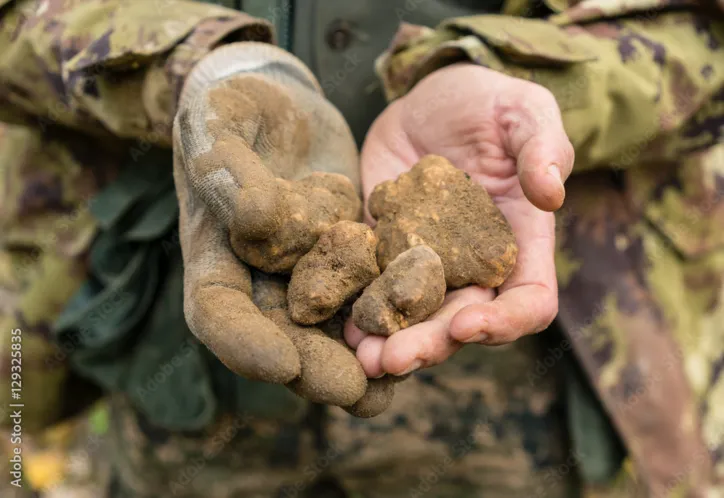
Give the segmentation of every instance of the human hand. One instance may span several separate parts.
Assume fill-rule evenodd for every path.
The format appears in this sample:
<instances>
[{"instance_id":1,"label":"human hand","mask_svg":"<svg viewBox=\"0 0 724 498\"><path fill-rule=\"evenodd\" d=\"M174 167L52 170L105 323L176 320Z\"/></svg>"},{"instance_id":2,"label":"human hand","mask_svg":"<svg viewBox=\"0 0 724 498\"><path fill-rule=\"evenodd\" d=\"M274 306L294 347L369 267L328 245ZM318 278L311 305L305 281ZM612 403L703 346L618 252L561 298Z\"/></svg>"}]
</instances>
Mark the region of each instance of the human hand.
<instances>
[{"instance_id":1,"label":"human hand","mask_svg":"<svg viewBox=\"0 0 724 498\"><path fill-rule=\"evenodd\" d=\"M471 64L456 64L432 73L417 84L409 94L394 102L378 117L367 136L362 152L362 182L365 200L377 184L394 178L408 170L422 157L430 153L444 156L485 187L512 227L519 249L516 267L504 284L496 290L473 286L449 292L442 308L427 321L398 332L388 338L366 335L349 321L345 328L345 337L349 345L357 350L357 356L369 378L387 373L402 375L418 368L432 366L445 360L466 343L499 345L545 329L557 314L557 284L553 257L555 240L553 211L561 207L565 194L563 183L573 167L574 152L564 130L557 103L550 92L538 85Z\"/></svg>"},{"instance_id":2,"label":"human hand","mask_svg":"<svg viewBox=\"0 0 724 498\"><path fill-rule=\"evenodd\" d=\"M191 331L232 371L249 379L284 384L309 401L346 407L354 412L367 391L380 408L380 392L391 398L391 389L367 381L359 362L346 346L315 328L298 326L290 320L287 308L285 281L269 280L260 272L251 273L249 266L270 273L289 274L300 258L312 249L319 236L340 220L360 219L358 154L352 135L341 114L325 99L314 76L298 59L278 48L260 43L229 44L209 54L192 72L185 85L174 126L174 174L180 206L180 237L184 262L184 312ZM367 405L361 411L366 417L376 412Z\"/></svg>"}]
</instances>

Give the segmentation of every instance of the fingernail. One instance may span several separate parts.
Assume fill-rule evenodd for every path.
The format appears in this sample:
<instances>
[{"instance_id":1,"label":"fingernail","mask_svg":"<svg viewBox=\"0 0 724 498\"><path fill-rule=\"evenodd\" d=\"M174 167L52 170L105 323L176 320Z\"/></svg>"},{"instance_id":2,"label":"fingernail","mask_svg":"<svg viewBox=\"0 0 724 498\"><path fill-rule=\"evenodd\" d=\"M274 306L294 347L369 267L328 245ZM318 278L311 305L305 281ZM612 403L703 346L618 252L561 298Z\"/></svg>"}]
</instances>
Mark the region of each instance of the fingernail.
<instances>
[{"instance_id":1,"label":"fingernail","mask_svg":"<svg viewBox=\"0 0 724 498\"><path fill-rule=\"evenodd\" d=\"M488 337L488 334L484 333L481 333L474 335L467 339L461 342L466 343L476 343L485 341Z\"/></svg>"},{"instance_id":2,"label":"fingernail","mask_svg":"<svg viewBox=\"0 0 724 498\"><path fill-rule=\"evenodd\" d=\"M550 175L555 178L558 183L562 186L563 186L563 184L561 172L559 167L555 164L551 164L548 168L547 170L549 175Z\"/></svg>"},{"instance_id":3,"label":"fingernail","mask_svg":"<svg viewBox=\"0 0 724 498\"><path fill-rule=\"evenodd\" d=\"M382 373L381 375L374 377L371 378L373 379L379 379L385 376L386 374L387 373Z\"/></svg>"},{"instance_id":4,"label":"fingernail","mask_svg":"<svg viewBox=\"0 0 724 498\"><path fill-rule=\"evenodd\" d=\"M406 375L418 369L422 366L423 362L420 360L414 360L408 369L404 370L404 371L394 375L398 376L401 376Z\"/></svg>"}]
</instances>

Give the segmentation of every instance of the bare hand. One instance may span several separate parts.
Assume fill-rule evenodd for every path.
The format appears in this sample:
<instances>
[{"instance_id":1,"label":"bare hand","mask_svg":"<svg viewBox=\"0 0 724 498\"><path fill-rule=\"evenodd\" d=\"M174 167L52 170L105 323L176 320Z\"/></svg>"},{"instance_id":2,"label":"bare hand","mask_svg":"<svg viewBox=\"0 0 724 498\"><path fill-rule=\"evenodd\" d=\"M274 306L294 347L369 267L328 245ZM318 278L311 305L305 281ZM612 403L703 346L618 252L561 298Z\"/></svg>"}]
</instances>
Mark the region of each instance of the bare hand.
<instances>
[{"instance_id":1,"label":"bare hand","mask_svg":"<svg viewBox=\"0 0 724 498\"><path fill-rule=\"evenodd\" d=\"M450 292L442 308L427 321L398 332L388 338L367 335L348 321L344 334L370 378L387 373L398 375L443 362L466 343L497 345L508 343L522 336L544 330L556 316L558 307L554 254L554 211L562 206L565 195L563 183L570 173L574 162L574 150L564 130L557 103L549 91L538 85L471 64L457 64L428 75L406 96L392 103L375 121L366 139L362 153L362 180L365 200L377 183L394 178L408 170L425 154L442 155L486 188L513 228L519 248L518 261L512 274L499 289L485 289L474 286Z\"/></svg>"}]
</instances>

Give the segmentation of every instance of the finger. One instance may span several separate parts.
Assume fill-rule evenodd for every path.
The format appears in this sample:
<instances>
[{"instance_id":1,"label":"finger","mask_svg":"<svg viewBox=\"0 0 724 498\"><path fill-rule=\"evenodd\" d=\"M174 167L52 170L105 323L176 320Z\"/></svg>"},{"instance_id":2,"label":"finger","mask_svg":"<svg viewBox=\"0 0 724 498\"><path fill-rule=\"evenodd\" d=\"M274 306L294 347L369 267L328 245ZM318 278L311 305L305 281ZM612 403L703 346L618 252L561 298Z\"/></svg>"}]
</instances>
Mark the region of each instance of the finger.
<instances>
[{"instance_id":1,"label":"finger","mask_svg":"<svg viewBox=\"0 0 724 498\"><path fill-rule=\"evenodd\" d=\"M282 219L282 206L278 199L276 180L272 173L262 162L260 157L251 150L247 141L230 133L222 133L217 130L213 137L197 130L198 123L206 120L206 112L199 101L179 113L174 132L176 144L180 144L179 149L190 186L210 209L212 214L235 234L250 240L264 240L279 229ZM216 91L234 91L227 88L221 88Z\"/></svg>"},{"instance_id":2,"label":"finger","mask_svg":"<svg viewBox=\"0 0 724 498\"><path fill-rule=\"evenodd\" d=\"M482 342L489 345L505 344L525 335L542 331L553 321L558 309L557 286L554 259L554 218L552 214L541 211L525 201L514 200L498 205L510 223L516 236L519 247L518 259L512 274L500 288L498 297L491 302L470 305L461 310L452 321L450 330L451 338L463 342Z\"/></svg>"},{"instance_id":3,"label":"finger","mask_svg":"<svg viewBox=\"0 0 724 498\"><path fill-rule=\"evenodd\" d=\"M449 334L449 327L451 319L460 309L471 304L487 302L494 298L494 291L474 286L448 293L442 308L427 321L397 332L387 339L380 352L380 358L374 357L370 360L370 366L379 361L379 371L386 372L398 376L405 375L419 368L433 366L444 361L461 348L462 344L452 340ZM370 336L362 341L358 350L358 358L365 369L369 356L360 356L360 352L374 336Z\"/></svg>"},{"instance_id":4,"label":"finger","mask_svg":"<svg viewBox=\"0 0 724 498\"><path fill-rule=\"evenodd\" d=\"M360 343L368 334L367 334L356 326L351 316L350 316L346 322L344 326L344 338L348 346L353 349L357 349Z\"/></svg>"},{"instance_id":5,"label":"finger","mask_svg":"<svg viewBox=\"0 0 724 498\"><path fill-rule=\"evenodd\" d=\"M344 345L328 336L317 328L299 326L291 320L286 309L266 311L265 315L284 331L296 347L301 361L301 375L286 385L297 395L315 403L338 406L351 406L364 396L367 388L367 379L353 352Z\"/></svg>"},{"instance_id":6,"label":"finger","mask_svg":"<svg viewBox=\"0 0 724 498\"><path fill-rule=\"evenodd\" d=\"M379 379L373 379L369 380L367 390L362 398L357 401L354 405L343 409L354 416L362 418L370 418L378 415L387 409L390 405L393 399L395 382L390 376L385 376Z\"/></svg>"},{"instance_id":7,"label":"finger","mask_svg":"<svg viewBox=\"0 0 724 498\"><path fill-rule=\"evenodd\" d=\"M424 367L430 367L441 363L451 356L461 348L462 344L451 339L448 330L449 320L433 319L398 332L389 338L382 353L381 365L384 371L393 375L405 375Z\"/></svg>"},{"instance_id":8,"label":"finger","mask_svg":"<svg viewBox=\"0 0 724 498\"><path fill-rule=\"evenodd\" d=\"M188 217L182 207L180 223L182 246L184 258L184 310L187 323L196 336L232 371L249 379L284 384L299 376L301 367L297 350L288 337L273 323L262 315L251 299L251 278L248 270L231 252L226 235L216 220L202 208L197 210L193 217Z\"/></svg>"},{"instance_id":9,"label":"finger","mask_svg":"<svg viewBox=\"0 0 724 498\"><path fill-rule=\"evenodd\" d=\"M367 377L373 379L378 378L384 374L381 361L382 357L382 352L387 338L379 336L370 335L361 341L357 348L356 355Z\"/></svg>"},{"instance_id":10,"label":"finger","mask_svg":"<svg viewBox=\"0 0 724 498\"><path fill-rule=\"evenodd\" d=\"M559 108L553 95L545 88L525 82L516 82L511 91L500 98L496 105L496 119L504 133L503 138L507 153L516 160L518 175L523 191L530 202L541 210L552 211L560 208L566 195L563 183L572 170L574 159L574 150L565 132Z\"/></svg>"},{"instance_id":11,"label":"finger","mask_svg":"<svg viewBox=\"0 0 724 498\"><path fill-rule=\"evenodd\" d=\"M295 394L312 402L329 405L344 406L351 406L365 394L367 387L367 379L353 351L348 348L341 339L341 330L331 322L327 322L325 331L314 327L305 327L293 322L287 307L287 298L288 290L285 278L252 271L253 289L253 301L266 317L282 330L296 347L300 360L302 374L286 385Z\"/></svg>"}]
</instances>

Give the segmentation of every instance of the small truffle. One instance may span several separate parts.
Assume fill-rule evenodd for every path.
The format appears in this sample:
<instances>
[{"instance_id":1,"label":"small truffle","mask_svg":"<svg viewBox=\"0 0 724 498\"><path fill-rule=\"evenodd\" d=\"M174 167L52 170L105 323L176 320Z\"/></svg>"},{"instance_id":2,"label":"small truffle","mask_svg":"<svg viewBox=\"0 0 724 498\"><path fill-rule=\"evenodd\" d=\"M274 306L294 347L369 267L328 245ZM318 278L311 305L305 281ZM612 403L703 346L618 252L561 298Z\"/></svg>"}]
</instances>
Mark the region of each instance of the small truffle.
<instances>
[{"instance_id":1,"label":"small truffle","mask_svg":"<svg viewBox=\"0 0 724 498\"><path fill-rule=\"evenodd\" d=\"M303 255L310 251L320 236L338 222L344 220L357 221L361 216L361 202L351 181L343 175L331 173L314 173L298 181L291 181L277 178L275 195L279 205L281 221L278 229L263 239L247 239L244 231L231 232L231 245L238 257L253 267L269 273L289 273Z\"/></svg>"},{"instance_id":2,"label":"small truffle","mask_svg":"<svg viewBox=\"0 0 724 498\"><path fill-rule=\"evenodd\" d=\"M380 273L376 260L376 250L377 240L373 232L367 225L349 221L341 221L333 226L321 236L312 250L302 257L294 268L288 292L288 301L291 317L295 322L305 325L312 325L331 318L346 301L372 282Z\"/></svg>"},{"instance_id":3,"label":"small truffle","mask_svg":"<svg viewBox=\"0 0 724 498\"><path fill-rule=\"evenodd\" d=\"M446 290L445 276L441 259L430 247L419 245L407 250L395 258L380 276L367 288L353 306L353 319L356 326L368 333L387 336L424 320L440 308L444 300Z\"/></svg>"}]
</instances>

